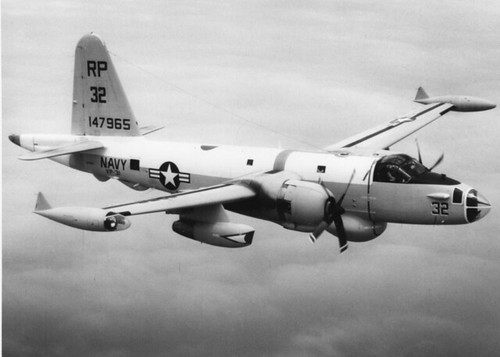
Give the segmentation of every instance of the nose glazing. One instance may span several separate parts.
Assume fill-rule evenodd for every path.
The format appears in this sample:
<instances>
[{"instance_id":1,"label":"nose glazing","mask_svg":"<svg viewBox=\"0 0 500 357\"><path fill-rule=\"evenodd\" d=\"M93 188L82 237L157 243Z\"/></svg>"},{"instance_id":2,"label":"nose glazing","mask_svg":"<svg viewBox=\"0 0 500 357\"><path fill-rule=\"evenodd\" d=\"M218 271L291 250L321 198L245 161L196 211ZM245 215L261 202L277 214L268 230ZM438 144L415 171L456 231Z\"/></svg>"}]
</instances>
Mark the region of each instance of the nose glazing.
<instances>
[{"instance_id":1,"label":"nose glazing","mask_svg":"<svg viewBox=\"0 0 500 357\"><path fill-rule=\"evenodd\" d=\"M481 219L489 213L491 206L488 200L481 194L476 190L472 189L467 193L466 202L466 212L467 222L471 223Z\"/></svg>"}]
</instances>

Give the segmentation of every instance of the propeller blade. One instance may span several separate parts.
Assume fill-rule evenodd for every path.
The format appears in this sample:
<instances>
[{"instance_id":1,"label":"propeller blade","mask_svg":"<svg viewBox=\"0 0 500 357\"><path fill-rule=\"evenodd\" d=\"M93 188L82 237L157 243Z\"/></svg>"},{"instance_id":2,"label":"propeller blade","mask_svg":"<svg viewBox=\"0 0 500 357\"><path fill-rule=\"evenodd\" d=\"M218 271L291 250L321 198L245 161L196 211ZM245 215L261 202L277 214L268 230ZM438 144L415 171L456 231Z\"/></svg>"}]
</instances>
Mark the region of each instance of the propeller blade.
<instances>
[{"instance_id":1,"label":"propeller blade","mask_svg":"<svg viewBox=\"0 0 500 357\"><path fill-rule=\"evenodd\" d=\"M418 156L418 160L420 164L423 164L422 155L421 157L421 152L418 140L419 139L415 138L415 142L417 147Z\"/></svg>"},{"instance_id":2,"label":"propeller blade","mask_svg":"<svg viewBox=\"0 0 500 357\"><path fill-rule=\"evenodd\" d=\"M324 231L330 226L331 222L329 223L325 221L322 221L316 228L314 231L309 234L309 238L313 244L314 243L319 239L319 238Z\"/></svg>"},{"instance_id":3,"label":"propeller blade","mask_svg":"<svg viewBox=\"0 0 500 357\"><path fill-rule=\"evenodd\" d=\"M344 252L348 247L348 244L345 230L342 218L340 215L339 215L334 218L334 222L337 232L337 233L339 244L340 253Z\"/></svg>"},{"instance_id":4,"label":"propeller blade","mask_svg":"<svg viewBox=\"0 0 500 357\"><path fill-rule=\"evenodd\" d=\"M323 188L329 198L325 204L325 216L323 221L318 225L314 231L309 234L309 238L312 243L316 242L324 231L333 223L335 224L341 253L347 249L348 245L346 232L341 215L345 213L345 209L341 206L351 185L356 172L354 169L345 190L340 199L336 201L332 193L324 185L320 178L318 182Z\"/></svg>"},{"instance_id":5,"label":"propeller blade","mask_svg":"<svg viewBox=\"0 0 500 357\"><path fill-rule=\"evenodd\" d=\"M435 164L430 167L432 168L429 168L429 171L431 171L441 163L444 159L444 153L442 153L440 157L438 159Z\"/></svg>"},{"instance_id":6,"label":"propeller blade","mask_svg":"<svg viewBox=\"0 0 500 357\"><path fill-rule=\"evenodd\" d=\"M343 240L339 239L339 247L340 253L342 253L348 249L348 244L347 240Z\"/></svg>"},{"instance_id":7,"label":"propeller blade","mask_svg":"<svg viewBox=\"0 0 500 357\"><path fill-rule=\"evenodd\" d=\"M346 195L349 189L355 175L356 171L355 168L352 173L347 186L344 192L339 200L336 205L340 208ZM339 214L343 214L345 212L343 212Z\"/></svg>"}]
</instances>

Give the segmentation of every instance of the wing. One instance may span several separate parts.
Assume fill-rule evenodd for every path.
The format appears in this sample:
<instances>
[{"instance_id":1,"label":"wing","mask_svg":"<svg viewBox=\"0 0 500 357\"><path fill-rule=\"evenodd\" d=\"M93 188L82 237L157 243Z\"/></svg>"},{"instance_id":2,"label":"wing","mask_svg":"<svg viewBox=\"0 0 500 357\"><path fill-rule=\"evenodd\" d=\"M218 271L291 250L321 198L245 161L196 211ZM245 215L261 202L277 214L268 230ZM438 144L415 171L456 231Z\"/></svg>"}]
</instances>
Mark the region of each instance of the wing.
<instances>
[{"instance_id":1,"label":"wing","mask_svg":"<svg viewBox=\"0 0 500 357\"><path fill-rule=\"evenodd\" d=\"M375 150L386 149L439 118L443 115L450 111L467 112L471 112L487 110L495 108L496 104L484 99L470 96L460 96L450 95L434 97L430 97L422 87L419 87L414 101L425 105L424 107L397 118L385 124L376 127L325 148L326 151L333 151L347 148L366 149Z\"/></svg>"},{"instance_id":2,"label":"wing","mask_svg":"<svg viewBox=\"0 0 500 357\"><path fill-rule=\"evenodd\" d=\"M180 213L185 210L189 209L240 201L250 199L256 196L256 192L250 188L246 186L238 184L223 184L174 194L157 198L120 205L113 206L104 208L126 216L135 215L157 212L176 213Z\"/></svg>"},{"instance_id":3,"label":"wing","mask_svg":"<svg viewBox=\"0 0 500 357\"><path fill-rule=\"evenodd\" d=\"M342 141L324 148L328 151L333 151L348 148L370 149L373 150L386 149L439 118L454 108L453 104L440 102L442 103L434 103L426 105L419 110L414 111L366 131L348 138Z\"/></svg>"}]
</instances>

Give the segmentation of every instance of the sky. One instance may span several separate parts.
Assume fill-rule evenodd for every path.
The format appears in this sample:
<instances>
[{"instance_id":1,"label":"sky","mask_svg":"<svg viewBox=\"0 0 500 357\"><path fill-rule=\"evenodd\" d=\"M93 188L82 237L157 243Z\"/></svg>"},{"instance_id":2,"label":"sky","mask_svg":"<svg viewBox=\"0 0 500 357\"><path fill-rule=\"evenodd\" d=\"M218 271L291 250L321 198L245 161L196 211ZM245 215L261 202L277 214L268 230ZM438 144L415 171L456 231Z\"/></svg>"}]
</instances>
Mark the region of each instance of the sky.
<instances>
[{"instance_id":1,"label":"sky","mask_svg":"<svg viewBox=\"0 0 500 357\"><path fill-rule=\"evenodd\" d=\"M424 161L429 167L444 151L446 160L436 169L477 188L494 206L489 216L472 225L440 227L391 224L383 235L370 242L353 244L340 256L336 238L324 236L313 246L304 233L291 232L271 223L231 214L231 219L257 228L252 246L241 249L225 249L197 243L170 231L175 217L158 214L134 217L130 230L114 234L84 232L49 221L32 213L37 193L41 190L54 206L75 205L99 207L153 197L158 192L135 192L115 181L103 183L88 175L45 160L24 163L16 158L24 151L7 140L9 133L69 133L70 126L74 49L81 36L94 30L104 39L140 125L166 125L151 139L304 149L319 149L418 107L412 100L419 85L432 95L461 94L479 96L500 103L499 1L417 1L134 1L2 0L2 115L3 355L8 356L201 356L492 356L500 349L500 244L497 233L500 197L499 130L498 109L477 113L451 113L418 133ZM414 136L393 148L416 156Z\"/></svg>"}]
</instances>

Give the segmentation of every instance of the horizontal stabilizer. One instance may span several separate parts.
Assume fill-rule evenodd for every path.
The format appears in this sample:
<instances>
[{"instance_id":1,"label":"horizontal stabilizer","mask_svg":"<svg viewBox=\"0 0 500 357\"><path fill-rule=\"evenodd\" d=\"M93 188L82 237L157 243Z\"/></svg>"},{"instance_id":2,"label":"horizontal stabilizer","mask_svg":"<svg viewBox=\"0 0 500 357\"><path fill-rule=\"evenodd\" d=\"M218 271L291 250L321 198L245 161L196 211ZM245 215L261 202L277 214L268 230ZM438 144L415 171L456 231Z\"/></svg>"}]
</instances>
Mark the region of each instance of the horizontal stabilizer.
<instances>
[{"instance_id":1,"label":"horizontal stabilizer","mask_svg":"<svg viewBox=\"0 0 500 357\"><path fill-rule=\"evenodd\" d=\"M20 156L19 159L29 161L49 158L59 156L88 151L102 148L105 146L101 143L96 141L86 141L82 142L79 142L67 145L61 146L56 147L45 150L37 151L28 153Z\"/></svg>"},{"instance_id":2,"label":"horizontal stabilizer","mask_svg":"<svg viewBox=\"0 0 500 357\"><path fill-rule=\"evenodd\" d=\"M142 135L147 135L160 130L164 128L164 126L156 126L150 125L152 126L148 126L140 127L140 131Z\"/></svg>"}]
</instances>

